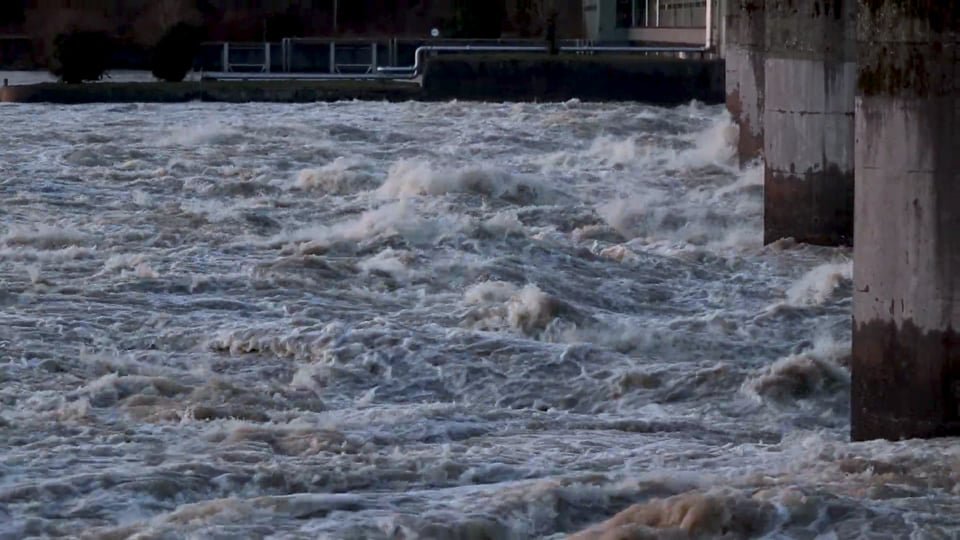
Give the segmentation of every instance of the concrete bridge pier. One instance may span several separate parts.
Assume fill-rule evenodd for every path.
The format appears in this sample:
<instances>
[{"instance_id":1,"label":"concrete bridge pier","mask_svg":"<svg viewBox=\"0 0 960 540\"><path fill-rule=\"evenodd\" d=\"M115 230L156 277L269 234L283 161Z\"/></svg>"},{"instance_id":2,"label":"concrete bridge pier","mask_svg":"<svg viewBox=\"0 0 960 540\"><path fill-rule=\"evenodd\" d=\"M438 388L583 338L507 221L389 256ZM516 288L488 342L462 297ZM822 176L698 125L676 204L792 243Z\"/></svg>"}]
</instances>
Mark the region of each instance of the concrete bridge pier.
<instances>
[{"instance_id":1,"label":"concrete bridge pier","mask_svg":"<svg viewBox=\"0 0 960 540\"><path fill-rule=\"evenodd\" d=\"M739 127L738 152L741 166L761 156L763 148L763 113L765 21L765 0L728 0L727 11L724 17L725 33L724 53L726 64L726 83L727 107Z\"/></svg>"},{"instance_id":2,"label":"concrete bridge pier","mask_svg":"<svg viewBox=\"0 0 960 540\"><path fill-rule=\"evenodd\" d=\"M801 242L824 245L850 245L853 239L854 181L854 106L856 75L855 35L857 6L855 0L810 1L784 0L767 0L765 14L764 112L763 116L765 177L764 240L766 244L789 236Z\"/></svg>"},{"instance_id":3,"label":"concrete bridge pier","mask_svg":"<svg viewBox=\"0 0 960 540\"><path fill-rule=\"evenodd\" d=\"M960 435L960 43L960 0L913 1L901 0L859 0L858 42L859 52L856 136L856 191L854 327L852 370L851 428L854 441L880 438L895 439Z\"/></svg>"}]
</instances>

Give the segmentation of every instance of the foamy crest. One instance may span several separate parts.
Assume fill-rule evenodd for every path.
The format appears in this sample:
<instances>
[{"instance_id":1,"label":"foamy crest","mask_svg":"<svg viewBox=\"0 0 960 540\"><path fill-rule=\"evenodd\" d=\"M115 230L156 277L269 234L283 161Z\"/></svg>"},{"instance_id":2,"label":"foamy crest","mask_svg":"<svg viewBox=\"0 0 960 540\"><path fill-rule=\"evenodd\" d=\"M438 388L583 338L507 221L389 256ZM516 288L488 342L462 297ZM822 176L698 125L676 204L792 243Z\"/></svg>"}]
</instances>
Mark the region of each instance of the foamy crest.
<instances>
[{"instance_id":1,"label":"foamy crest","mask_svg":"<svg viewBox=\"0 0 960 540\"><path fill-rule=\"evenodd\" d=\"M606 135L602 135L593 140L588 150L579 156L572 155L568 152L559 152L545 157L541 163L548 166L573 166L577 161L585 158L592 162L614 168L649 169L653 167L662 168L669 171L687 171L708 166L718 166L732 169L738 135L738 128L729 115L725 114L713 119L706 129L673 142L676 146L662 146L650 141L640 141L635 137L619 138Z\"/></svg>"},{"instance_id":2,"label":"foamy crest","mask_svg":"<svg viewBox=\"0 0 960 540\"><path fill-rule=\"evenodd\" d=\"M836 290L844 284L852 283L853 262L849 261L838 263L829 263L818 266L809 271L789 288L786 293L788 305L805 306L821 305L827 302L834 294Z\"/></svg>"},{"instance_id":3,"label":"foamy crest","mask_svg":"<svg viewBox=\"0 0 960 540\"><path fill-rule=\"evenodd\" d=\"M777 513L776 508L768 502L752 499L731 490L718 489L705 492L691 492L664 499L658 499L632 506L603 523L570 537L571 540L666 539L713 538L745 538L754 537L767 531Z\"/></svg>"},{"instance_id":4,"label":"foamy crest","mask_svg":"<svg viewBox=\"0 0 960 540\"><path fill-rule=\"evenodd\" d=\"M528 284L510 299L507 304L508 312L508 320L511 326L522 331L527 334L531 334L537 331L542 330L558 315L562 307L561 303L545 293L535 285Z\"/></svg>"},{"instance_id":5,"label":"foamy crest","mask_svg":"<svg viewBox=\"0 0 960 540\"><path fill-rule=\"evenodd\" d=\"M568 304L545 293L537 285L529 284L521 288L508 283L500 282L484 282L473 286L466 291L463 299L466 304L479 306L468 312L465 323L474 328L485 330L492 330L508 328L532 336L540 334L558 317L567 314L574 314L573 308Z\"/></svg>"},{"instance_id":6,"label":"foamy crest","mask_svg":"<svg viewBox=\"0 0 960 540\"><path fill-rule=\"evenodd\" d=\"M744 381L741 390L747 396L758 401L767 401L790 404L800 399L812 398L825 392L834 392L849 385L850 375L846 366L849 362L850 350L850 343L839 343L828 337L822 337L817 339L813 348L807 351L780 359L753 376Z\"/></svg>"},{"instance_id":7,"label":"foamy crest","mask_svg":"<svg viewBox=\"0 0 960 540\"><path fill-rule=\"evenodd\" d=\"M105 271L111 271L129 269L133 269L146 262L146 256L142 254L117 254L111 256L104 262L103 269Z\"/></svg>"},{"instance_id":8,"label":"foamy crest","mask_svg":"<svg viewBox=\"0 0 960 540\"><path fill-rule=\"evenodd\" d=\"M596 210L609 226L625 238L639 240L646 243L668 241L715 249L758 247L761 240L756 229L761 213L761 198L755 170L747 170L732 183L721 186L692 186L686 190L645 187L642 191L598 205Z\"/></svg>"},{"instance_id":9,"label":"foamy crest","mask_svg":"<svg viewBox=\"0 0 960 540\"><path fill-rule=\"evenodd\" d=\"M671 214L671 209L666 203L662 194L652 193L647 196L637 196L626 199L620 199L598 206L598 214L615 230L626 238L646 237L656 232Z\"/></svg>"},{"instance_id":10,"label":"foamy crest","mask_svg":"<svg viewBox=\"0 0 960 540\"><path fill-rule=\"evenodd\" d=\"M398 278L406 279L410 278L413 272L409 266L415 261L415 256L412 252L403 250L395 250L391 248L387 248L374 256L361 261L358 266L364 273L379 273L388 274Z\"/></svg>"},{"instance_id":11,"label":"foamy crest","mask_svg":"<svg viewBox=\"0 0 960 540\"><path fill-rule=\"evenodd\" d=\"M363 162L355 158L338 157L333 161L319 168L305 169L297 173L296 186L301 189L308 190L314 190L333 195L342 195L370 189L375 187L374 178L362 170Z\"/></svg>"},{"instance_id":12,"label":"foamy crest","mask_svg":"<svg viewBox=\"0 0 960 540\"><path fill-rule=\"evenodd\" d=\"M589 155L599 159L602 163L612 166L625 166L635 163L642 154L645 158L649 156L649 148L640 149L635 138L631 137L624 139L619 139L608 136L601 136L594 140L588 152Z\"/></svg>"},{"instance_id":13,"label":"foamy crest","mask_svg":"<svg viewBox=\"0 0 960 540\"><path fill-rule=\"evenodd\" d=\"M676 164L686 168L696 168L711 164L720 165L731 165L736 153L736 147L739 134L739 129L728 112L718 117L714 118L708 127L694 136L693 143L693 148L682 151L676 156Z\"/></svg>"},{"instance_id":14,"label":"foamy crest","mask_svg":"<svg viewBox=\"0 0 960 540\"><path fill-rule=\"evenodd\" d=\"M519 220L515 211L507 211L505 212L499 212L492 217L483 222L483 228L490 233L508 235L506 234L522 233L524 230L524 224Z\"/></svg>"},{"instance_id":15,"label":"foamy crest","mask_svg":"<svg viewBox=\"0 0 960 540\"><path fill-rule=\"evenodd\" d=\"M464 303L469 305L474 304L496 303L508 301L518 291L518 287L510 283L499 281L485 281L474 285L468 288L464 295Z\"/></svg>"},{"instance_id":16,"label":"foamy crest","mask_svg":"<svg viewBox=\"0 0 960 540\"><path fill-rule=\"evenodd\" d=\"M532 180L520 180L503 171L481 167L456 170L437 170L426 160L405 159L392 164L386 180L377 191L380 196L386 198L400 198L429 195L441 195L449 193L473 193L493 198L497 198L518 204L531 204L535 202L542 202L546 195L545 190Z\"/></svg>"},{"instance_id":17,"label":"foamy crest","mask_svg":"<svg viewBox=\"0 0 960 540\"><path fill-rule=\"evenodd\" d=\"M155 279L160 277L159 273L151 267L148 263L142 262L135 266L132 272L122 271L122 275L127 276L132 276L145 279Z\"/></svg>"},{"instance_id":18,"label":"foamy crest","mask_svg":"<svg viewBox=\"0 0 960 540\"><path fill-rule=\"evenodd\" d=\"M269 245L280 246L293 243L301 253L320 253L340 243L364 241L398 235L413 243L429 243L446 234L460 230L465 225L459 216L441 215L431 218L425 218L419 215L413 205L404 200L399 200L362 213L359 217L330 226L314 226L276 235L269 241Z\"/></svg>"}]
</instances>

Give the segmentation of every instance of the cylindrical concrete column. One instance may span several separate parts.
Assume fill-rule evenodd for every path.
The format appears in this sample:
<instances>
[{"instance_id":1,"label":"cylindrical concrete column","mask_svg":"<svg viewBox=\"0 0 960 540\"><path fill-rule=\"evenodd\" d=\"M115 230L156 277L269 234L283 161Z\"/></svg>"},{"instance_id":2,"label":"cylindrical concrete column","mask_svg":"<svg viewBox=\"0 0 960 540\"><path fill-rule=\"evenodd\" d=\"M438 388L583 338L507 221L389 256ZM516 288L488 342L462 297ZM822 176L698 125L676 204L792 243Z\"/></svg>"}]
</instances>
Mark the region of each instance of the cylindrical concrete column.
<instances>
[{"instance_id":1,"label":"cylindrical concrete column","mask_svg":"<svg viewBox=\"0 0 960 540\"><path fill-rule=\"evenodd\" d=\"M765 22L764 9L765 0L727 0L724 15L724 53L726 68L726 98L727 107L739 127L738 153L741 165L760 157L763 149L763 133L764 47L765 41L764 26Z\"/></svg>"},{"instance_id":2,"label":"cylindrical concrete column","mask_svg":"<svg viewBox=\"0 0 960 540\"><path fill-rule=\"evenodd\" d=\"M856 0L766 0L766 52L764 74L764 153L765 175L764 236L766 244L789 236L801 242L825 245L850 245L853 234L854 155L854 104L856 77L855 48Z\"/></svg>"},{"instance_id":3,"label":"cylindrical concrete column","mask_svg":"<svg viewBox=\"0 0 960 540\"><path fill-rule=\"evenodd\" d=\"M853 440L881 438L895 439L960 435L960 44L960 0L860 0L858 31L858 83L856 133L856 202L851 424Z\"/></svg>"}]
</instances>

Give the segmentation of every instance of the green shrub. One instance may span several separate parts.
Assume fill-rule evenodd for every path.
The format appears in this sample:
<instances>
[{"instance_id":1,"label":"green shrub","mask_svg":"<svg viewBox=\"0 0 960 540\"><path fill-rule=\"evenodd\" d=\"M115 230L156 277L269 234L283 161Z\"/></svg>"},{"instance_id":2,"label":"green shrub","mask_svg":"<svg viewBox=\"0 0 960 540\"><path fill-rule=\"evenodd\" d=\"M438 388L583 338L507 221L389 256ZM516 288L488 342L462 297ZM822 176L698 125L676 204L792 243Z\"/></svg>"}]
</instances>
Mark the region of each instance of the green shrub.
<instances>
[{"instance_id":1,"label":"green shrub","mask_svg":"<svg viewBox=\"0 0 960 540\"><path fill-rule=\"evenodd\" d=\"M154 76L162 80L170 82L179 82L183 80L192 67L201 43L201 32L197 27L184 23L178 23L167 30L154 47L151 60L151 70Z\"/></svg>"},{"instance_id":2,"label":"green shrub","mask_svg":"<svg viewBox=\"0 0 960 540\"><path fill-rule=\"evenodd\" d=\"M57 34L53 40L48 61L49 70L64 82L72 84L77 84L82 82L99 80L107 70L111 49L111 38L106 32L100 31L72 29Z\"/></svg>"}]
</instances>

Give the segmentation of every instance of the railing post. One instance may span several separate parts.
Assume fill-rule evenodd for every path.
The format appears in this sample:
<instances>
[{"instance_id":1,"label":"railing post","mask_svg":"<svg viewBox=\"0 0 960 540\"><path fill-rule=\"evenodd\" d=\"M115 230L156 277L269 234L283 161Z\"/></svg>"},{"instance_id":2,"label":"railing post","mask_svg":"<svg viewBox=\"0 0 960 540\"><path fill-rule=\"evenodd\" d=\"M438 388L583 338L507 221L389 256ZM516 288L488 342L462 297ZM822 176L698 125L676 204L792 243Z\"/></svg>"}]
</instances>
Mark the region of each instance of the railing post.
<instances>
[{"instance_id":1,"label":"railing post","mask_svg":"<svg viewBox=\"0 0 960 540\"><path fill-rule=\"evenodd\" d=\"M713 0L706 0L706 8L705 31L705 47L709 49L712 45L712 36Z\"/></svg>"},{"instance_id":2,"label":"railing post","mask_svg":"<svg viewBox=\"0 0 960 540\"><path fill-rule=\"evenodd\" d=\"M264 47L264 53L265 57L264 64L264 70L267 74L271 72L272 63L271 44L270 42L265 42Z\"/></svg>"},{"instance_id":3,"label":"railing post","mask_svg":"<svg viewBox=\"0 0 960 540\"><path fill-rule=\"evenodd\" d=\"M377 42L373 42L371 48L372 55L371 57L372 59L371 72L375 72L378 65L378 49Z\"/></svg>"},{"instance_id":4,"label":"railing post","mask_svg":"<svg viewBox=\"0 0 960 540\"><path fill-rule=\"evenodd\" d=\"M222 68L224 72L230 72L229 57L229 42L224 42L222 48L221 57L222 64Z\"/></svg>"},{"instance_id":5,"label":"railing post","mask_svg":"<svg viewBox=\"0 0 960 540\"><path fill-rule=\"evenodd\" d=\"M336 73L336 46L334 41L331 40L329 50L329 71L332 75Z\"/></svg>"},{"instance_id":6,"label":"railing post","mask_svg":"<svg viewBox=\"0 0 960 540\"><path fill-rule=\"evenodd\" d=\"M293 40L290 38L286 38L286 51L285 55L286 63L286 71L289 73L294 71L293 62Z\"/></svg>"}]
</instances>

